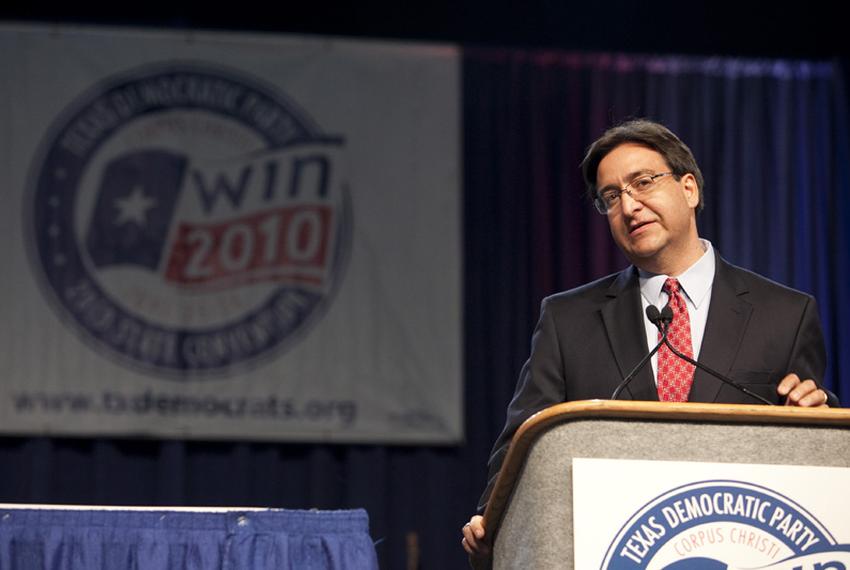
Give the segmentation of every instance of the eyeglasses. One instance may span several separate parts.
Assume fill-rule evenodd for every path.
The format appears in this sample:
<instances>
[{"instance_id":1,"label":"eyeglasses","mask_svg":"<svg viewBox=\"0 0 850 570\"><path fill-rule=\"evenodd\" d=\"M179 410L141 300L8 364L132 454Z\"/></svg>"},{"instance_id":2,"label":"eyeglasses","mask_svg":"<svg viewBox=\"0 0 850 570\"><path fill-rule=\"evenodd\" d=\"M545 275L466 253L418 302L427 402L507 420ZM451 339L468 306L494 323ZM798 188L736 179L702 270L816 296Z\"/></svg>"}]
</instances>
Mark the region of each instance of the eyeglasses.
<instances>
[{"instance_id":1,"label":"eyeglasses","mask_svg":"<svg viewBox=\"0 0 850 570\"><path fill-rule=\"evenodd\" d=\"M604 215L608 213L619 205L622 193L628 193L631 198L639 199L650 193L656 186L656 180L667 175L673 175L673 172L665 172L649 175L643 175L636 178L622 188L607 188L597 193L594 199L594 205L599 213Z\"/></svg>"}]
</instances>

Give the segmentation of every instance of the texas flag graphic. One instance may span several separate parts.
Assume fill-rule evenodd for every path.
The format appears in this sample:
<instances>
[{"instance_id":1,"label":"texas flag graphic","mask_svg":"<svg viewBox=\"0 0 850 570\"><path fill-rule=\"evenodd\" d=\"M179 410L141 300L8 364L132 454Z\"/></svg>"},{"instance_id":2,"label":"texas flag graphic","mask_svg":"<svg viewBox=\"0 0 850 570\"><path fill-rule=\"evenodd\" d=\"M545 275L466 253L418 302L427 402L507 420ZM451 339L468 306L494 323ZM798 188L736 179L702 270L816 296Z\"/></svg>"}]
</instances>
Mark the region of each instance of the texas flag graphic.
<instances>
[{"instance_id":1,"label":"texas flag graphic","mask_svg":"<svg viewBox=\"0 0 850 570\"><path fill-rule=\"evenodd\" d=\"M103 169L93 211L85 236L85 247L96 268L132 267L161 274L165 281L177 287L211 291L265 281L289 283L322 291L326 284L337 237L336 222L341 207L337 179L336 145L329 143L310 143L273 151L265 151L225 160L194 160L178 153L159 149L137 150L111 159Z\"/></svg>"},{"instance_id":2,"label":"texas flag graphic","mask_svg":"<svg viewBox=\"0 0 850 570\"><path fill-rule=\"evenodd\" d=\"M96 267L100 268L111 265L132 264L155 271L159 265L188 162L185 157L175 153L159 150L142 150L114 159L105 168L91 221L86 236L86 248Z\"/></svg>"}]
</instances>

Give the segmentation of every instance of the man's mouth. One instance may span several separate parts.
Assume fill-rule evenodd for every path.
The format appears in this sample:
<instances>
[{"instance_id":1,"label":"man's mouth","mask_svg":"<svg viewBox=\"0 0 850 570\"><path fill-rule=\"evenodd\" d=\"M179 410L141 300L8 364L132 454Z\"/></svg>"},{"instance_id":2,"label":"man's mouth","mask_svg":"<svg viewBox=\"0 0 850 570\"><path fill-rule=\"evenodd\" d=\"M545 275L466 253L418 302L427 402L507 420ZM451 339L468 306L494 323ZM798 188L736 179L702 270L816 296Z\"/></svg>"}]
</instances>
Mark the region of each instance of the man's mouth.
<instances>
[{"instance_id":1,"label":"man's mouth","mask_svg":"<svg viewBox=\"0 0 850 570\"><path fill-rule=\"evenodd\" d=\"M644 227L655 222L651 221L643 221L641 222L635 222L629 225L629 235L634 234Z\"/></svg>"}]
</instances>

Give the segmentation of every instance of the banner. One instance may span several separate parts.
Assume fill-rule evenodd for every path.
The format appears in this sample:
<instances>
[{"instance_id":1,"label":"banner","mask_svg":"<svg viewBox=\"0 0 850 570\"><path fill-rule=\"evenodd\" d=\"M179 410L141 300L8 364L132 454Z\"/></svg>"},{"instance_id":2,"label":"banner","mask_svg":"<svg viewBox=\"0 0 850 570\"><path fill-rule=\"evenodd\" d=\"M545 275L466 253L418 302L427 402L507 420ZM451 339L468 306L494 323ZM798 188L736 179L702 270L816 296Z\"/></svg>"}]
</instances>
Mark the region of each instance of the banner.
<instances>
[{"instance_id":1,"label":"banner","mask_svg":"<svg viewBox=\"0 0 850 570\"><path fill-rule=\"evenodd\" d=\"M838 570L850 568L850 499L846 491L850 482L850 468L595 459L573 459L573 478L575 568L619 570L742 570L747 569L796 570Z\"/></svg>"},{"instance_id":2,"label":"banner","mask_svg":"<svg viewBox=\"0 0 850 570\"><path fill-rule=\"evenodd\" d=\"M189 438L235 438L353 442L446 443L462 440L459 76L458 52L449 47L237 34L2 26L0 144L4 193L0 341L0 431L11 434L130 435Z\"/></svg>"}]
</instances>

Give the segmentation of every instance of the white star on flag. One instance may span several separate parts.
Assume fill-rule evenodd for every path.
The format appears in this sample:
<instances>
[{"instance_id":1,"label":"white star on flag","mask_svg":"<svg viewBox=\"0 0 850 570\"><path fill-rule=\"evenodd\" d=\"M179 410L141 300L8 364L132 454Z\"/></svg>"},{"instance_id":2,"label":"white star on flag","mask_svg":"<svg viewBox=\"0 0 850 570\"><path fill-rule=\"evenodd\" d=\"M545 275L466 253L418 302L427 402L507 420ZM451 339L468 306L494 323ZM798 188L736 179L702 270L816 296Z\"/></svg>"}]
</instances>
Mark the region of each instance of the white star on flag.
<instances>
[{"instance_id":1,"label":"white star on flag","mask_svg":"<svg viewBox=\"0 0 850 570\"><path fill-rule=\"evenodd\" d=\"M115 200L114 205L118 211L118 216L114 223L119 226L128 222L133 222L140 226L145 226L147 213L151 208L155 207L157 203L156 199L147 196L141 186L135 186L130 195Z\"/></svg>"}]
</instances>

